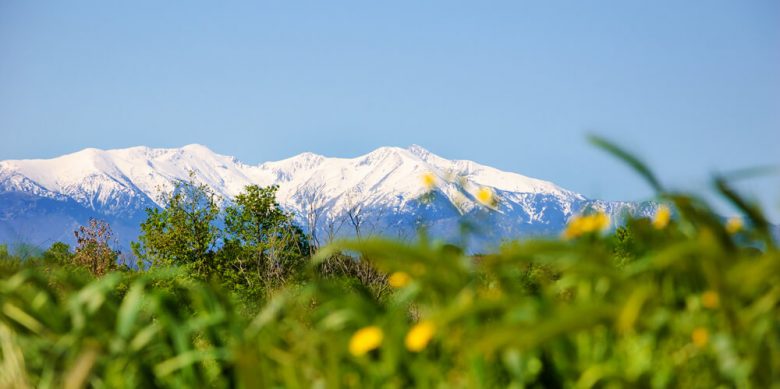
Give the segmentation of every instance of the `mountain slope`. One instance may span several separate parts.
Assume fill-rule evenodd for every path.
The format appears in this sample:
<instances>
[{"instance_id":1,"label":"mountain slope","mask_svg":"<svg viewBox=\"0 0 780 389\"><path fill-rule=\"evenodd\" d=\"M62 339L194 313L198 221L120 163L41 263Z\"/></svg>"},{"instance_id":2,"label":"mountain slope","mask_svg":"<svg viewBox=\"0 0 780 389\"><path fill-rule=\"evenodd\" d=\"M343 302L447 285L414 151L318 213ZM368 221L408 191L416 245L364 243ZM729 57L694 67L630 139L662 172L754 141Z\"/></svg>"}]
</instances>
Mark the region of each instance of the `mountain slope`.
<instances>
[{"instance_id":1,"label":"mountain slope","mask_svg":"<svg viewBox=\"0 0 780 389\"><path fill-rule=\"evenodd\" d=\"M160 194L170 191L177 180L187 180L192 172L194 180L208 185L227 203L247 185L279 185L278 200L284 208L295 214L301 226L313 228L320 241L337 236L359 233L379 233L411 238L422 224L435 236L450 239L455 237L463 220L473 220L485 233L475 246L493 245L503 239L532 234L550 234L559 232L571 216L586 207L596 207L617 215L626 210L642 210L637 204L593 201L549 182L499 170L470 161L443 159L418 146L406 148L383 147L357 158L330 158L310 153L304 153L288 159L249 166L232 157L217 154L202 145L189 145L181 148L159 149L141 147L113 150L88 149L48 160L12 160L0 162L0 241L13 241L26 238L32 243L44 245L72 234L73 226L83 222L89 217L100 217L121 228L120 241L123 246L134 238L146 208L160 205ZM497 209L490 211L477 202L474 195L479 188L489 188L499 199ZM427 190L421 179L422 174L433 174L437 185L435 192L425 202L420 199ZM37 223L47 228L35 229Z\"/></svg>"}]
</instances>

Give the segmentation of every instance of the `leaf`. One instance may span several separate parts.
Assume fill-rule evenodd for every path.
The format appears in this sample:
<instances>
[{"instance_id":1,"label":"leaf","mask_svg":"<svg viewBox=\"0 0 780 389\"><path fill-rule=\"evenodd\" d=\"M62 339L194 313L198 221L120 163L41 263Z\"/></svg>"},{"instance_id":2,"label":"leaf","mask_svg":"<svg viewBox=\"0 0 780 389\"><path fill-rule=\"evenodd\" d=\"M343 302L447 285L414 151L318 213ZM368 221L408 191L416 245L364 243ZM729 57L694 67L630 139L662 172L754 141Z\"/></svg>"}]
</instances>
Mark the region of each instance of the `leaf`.
<instances>
[{"instance_id":1,"label":"leaf","mask_svg":"<svg viewBox=\"0 0 780 389\"><path fill-rule=\"evenodd\" d=\"M2 307L2 313L9 317L32 332L38 334L42 333L45 328L40 322L23 310L9 302L5 302Z\"/></svg>"},{"instance_id":2,"label":"leaf","mask_svg":"<svg viewBox=\"0 0 780 389\"><path fill-rule=\"evenodd\" d=\"M743 212L744 212L755 228L763 238L768 245L773 246L770 230L770 223L766 218L758 205L750 203L740 196L728 183L725 178L716 175L714 183L718 191L736 207Z\"/></svg>"},{"instance_id":3,"label":"leaf","mask_svg":"<svg viewBox=\"0 0 780 389\"><path fill-rule=\"evenodd\" d=\"M206 350L191 350L183 352L156 365L154 369L155 373L160 377L164 377L171 374L176 371L203 361L227 358L229 354L224 350L218 349L208 349Z\"/></svg>"},{"instance_id":4,"label":"leaf","mask_svg":"<svg viewBox=\"0 0 780 389\"><path fill-rule=\"evenodd\" d=\"M65 389L76 389L85 387L91 371L96 362L99 355L99 349L95 346L88 346L79 356L74 364L66 374L64 386Z\"/></svg>"},{"instance_id":5,"label":"leaf","mask_svg":"<svg viewBox=\"0 0 780 389\"><path fill-rule=\"evenodd\" d=\"M140 282L135 282L125 297L119 309L117 317L117 333L121 338L126 339L130 334L130 332L142 307L142 300L144 296L144 284Z\"/></svg>"}]
</instances>

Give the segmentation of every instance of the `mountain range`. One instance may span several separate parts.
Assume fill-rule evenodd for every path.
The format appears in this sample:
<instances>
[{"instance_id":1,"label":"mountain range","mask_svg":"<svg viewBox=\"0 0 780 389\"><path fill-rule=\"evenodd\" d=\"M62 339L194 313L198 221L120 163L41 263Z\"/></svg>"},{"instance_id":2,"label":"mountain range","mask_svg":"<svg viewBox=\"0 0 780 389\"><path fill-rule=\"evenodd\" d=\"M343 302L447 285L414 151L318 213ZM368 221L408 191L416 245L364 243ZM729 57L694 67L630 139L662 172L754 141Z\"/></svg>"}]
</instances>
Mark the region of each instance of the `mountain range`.
<instances>
[{"instance_id":1,"label":"mountain range","mask_svg":"<svg viewBox=\"0 0 780 389\"><path fill-rule=\"evenodd\" d=\"M0 242L13 243L23 242L44 248L56 241L73 242L73 230L93 217L109 221L117 237L119 246L126 247L136 238L147 208L161 206L163 194L171 192L176 181L193 179L210 187L219 197L222 205L227 204L249 184L278 185L277 200L321 244L338 237L379 234L405 239L413 238L423 226L431 236L447 240L461 239L466 225L470 231L468 245L475 250L484 250L507 239L560 233L572 216L591 208L601 210L613 216L613 220L625 213L652 214L655 204L594 200L551 183L464 160L448 160L415 145L407 148L383 147L356 158L332 158L310 153L303 153L288 159L254 165L245 164L233 157L218 154L201 145L189 145L179 148L136 147L112 150L87 149L50 159L8 160L0 162ZM495 206L484 205L477 196L478 191L487 191L496 201Z\"/></svg>"}]
</instances>

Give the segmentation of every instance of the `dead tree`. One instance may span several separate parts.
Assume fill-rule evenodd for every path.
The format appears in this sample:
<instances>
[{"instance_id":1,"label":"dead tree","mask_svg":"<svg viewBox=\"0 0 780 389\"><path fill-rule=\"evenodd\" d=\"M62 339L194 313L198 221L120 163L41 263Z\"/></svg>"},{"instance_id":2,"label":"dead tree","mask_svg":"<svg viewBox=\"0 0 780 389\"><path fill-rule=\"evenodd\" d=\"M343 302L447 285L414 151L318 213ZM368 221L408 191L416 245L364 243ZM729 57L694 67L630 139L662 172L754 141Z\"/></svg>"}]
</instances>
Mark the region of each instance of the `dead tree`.
<instances>
[{"instance_id":1,"label":"dead tree","mask_svg":"<svg viewBox=\"0 0 780 389\"><path fill-rule=\"evenodd\" d=\"M361 228L364 222L364 204L363 200L359 198L361 190L356 189L347 194L346 199L346 208L345 212L350 223L354 228L356 239L361 240Z\"/></svg>"},{"instance_id":2,"label":"dead tree","mask_svg":"<svg viewBox=\"0 0 780 389\"><path fill-rule=\"evenodd\" d=\"M302 217L306 222L307 229L306 233L310 244L310 254L313 254L320 246L319 238L317 234L319 226L319 222L322 216L325 206L326 199L323 193L324 184L314 186L310 186L298 190L298 194L301 206Z\"/></svg>"},{"instance_id":3,"label":"dead tree","mask_svg":"<svg viewBox=\"0 0 780 389\"><path fill-rule=\"evenodd\" d=\"M330 214L325 215L324 225L327 236L326 244L333 242L346 221L346 217L342 214L328 213Z\"/></svg>"},{"instance_id":4,"label":"dead tree","mask_svg":"<svg viewBox=\"0 0 780 389\"><path fill-rule=\"evenodd\" d=\"M80 226L74 233L77 244L73 261L75 265L85 268L95 276L101 276L117 268L117 260L119 253L110 246L116 242L113 233L108 223L104 221L91 218L87 226Z\"/></svg>"}]
</instances>

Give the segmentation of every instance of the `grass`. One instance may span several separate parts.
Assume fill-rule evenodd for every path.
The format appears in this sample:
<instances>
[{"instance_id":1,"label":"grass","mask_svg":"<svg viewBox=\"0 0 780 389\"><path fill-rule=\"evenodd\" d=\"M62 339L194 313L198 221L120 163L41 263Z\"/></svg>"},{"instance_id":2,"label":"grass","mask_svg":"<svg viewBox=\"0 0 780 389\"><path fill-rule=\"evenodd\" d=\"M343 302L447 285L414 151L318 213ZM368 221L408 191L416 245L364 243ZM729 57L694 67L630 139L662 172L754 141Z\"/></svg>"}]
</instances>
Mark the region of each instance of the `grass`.
<instances>
[{"instance_id":1,"label":"grass","mask_svg":"<svg viewBox=\"0 0 780 389\"><path fill-rule=\"evenodd\" d=\"M269 292L256 310L248 309L219 286L191 279L183 269L155 269L144 272L113 273L97 278L53 265L6 263L0 285L0 387L482 387L777 387L780 375L780 257L761 209L743 200L724 180L717 179L714 186L745 215L739 222L722 220L704 201L692 195L666 192L650 171L635 158L629 163L647 178L675 216L667 220L627 219L615 231L603 231L601 222L581 222L568 237L512 242L487 255L471 256L450 245L424 239L412 244L383 239L338 242L318 251L297 281ZM374 277L368 285L351 277L322 273L322 265L343 252L358 253L360 260L390 278ZM600 145L617 156L629 155L601 139Z\"/></svg>"}]
</instances>

